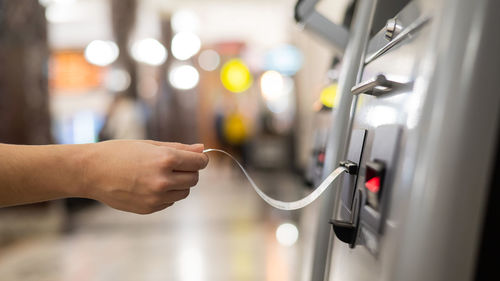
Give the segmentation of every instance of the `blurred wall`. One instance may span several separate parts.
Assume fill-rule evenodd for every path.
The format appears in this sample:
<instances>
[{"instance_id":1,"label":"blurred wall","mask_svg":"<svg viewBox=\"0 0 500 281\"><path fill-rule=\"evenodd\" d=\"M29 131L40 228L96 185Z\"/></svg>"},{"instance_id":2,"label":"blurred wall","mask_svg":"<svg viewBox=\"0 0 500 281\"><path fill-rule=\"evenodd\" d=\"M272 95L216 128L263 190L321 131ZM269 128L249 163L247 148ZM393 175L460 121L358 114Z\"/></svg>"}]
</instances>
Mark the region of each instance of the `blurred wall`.
<instances>
[{"instance_id":1,"label":"blurred wall","mask_svg":"<svg viewBox=\"0 0 500 281\"><path fill-rule=\"evenodd\" d=\"M296 27L292 32L292 43L299 47L304 53L304 64L302 68L296 75L298 96L297 94L297 127L298 132L296 133L297 155L296 159L298 166L305 167L310 156L312 148L313 132L317 124L314 124L314 117L313 104L319 98L322 88L329 84L326 73L331 65L333 58L336 54L341 54L340 50L337 50L323 39L318 37L311 33ZM338 24L342 23L348 5L351 4L349 0L325 0L318 3L316 9L330 20Z\"/></svg>"},{"instance_id":2,"label":"blurred wall","mask_svg":"<svg viewBox=\"0 0 500 281\"><path fill-rule=\"evenodd\" d=\"M43 144L51 142L50 121L48 102L47 63L48 59L47 32L44 9L37 0L20 0L14 1L0 0L0 129L0 141L9 143L26 144Z\"/></svg>"}]
</instances>

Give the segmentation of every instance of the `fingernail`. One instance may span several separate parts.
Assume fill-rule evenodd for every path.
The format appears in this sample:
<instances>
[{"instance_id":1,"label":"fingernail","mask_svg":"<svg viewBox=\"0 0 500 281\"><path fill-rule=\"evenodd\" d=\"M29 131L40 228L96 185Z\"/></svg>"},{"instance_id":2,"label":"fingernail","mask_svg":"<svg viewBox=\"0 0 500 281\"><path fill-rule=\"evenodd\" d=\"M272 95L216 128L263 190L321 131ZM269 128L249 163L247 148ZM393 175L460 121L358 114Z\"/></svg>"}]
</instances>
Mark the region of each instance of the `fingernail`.
<instances>
[{"instance_id":1,"label":"fingernail","mask_svg":"<svg viewBox=\"0 0 500 281\"><path fill-rule=\"evenodd\" d=\"M198 148L199 147L200 148L204 148L204 144L194 144L192 145Z\"/></svg>"}]
</instances>

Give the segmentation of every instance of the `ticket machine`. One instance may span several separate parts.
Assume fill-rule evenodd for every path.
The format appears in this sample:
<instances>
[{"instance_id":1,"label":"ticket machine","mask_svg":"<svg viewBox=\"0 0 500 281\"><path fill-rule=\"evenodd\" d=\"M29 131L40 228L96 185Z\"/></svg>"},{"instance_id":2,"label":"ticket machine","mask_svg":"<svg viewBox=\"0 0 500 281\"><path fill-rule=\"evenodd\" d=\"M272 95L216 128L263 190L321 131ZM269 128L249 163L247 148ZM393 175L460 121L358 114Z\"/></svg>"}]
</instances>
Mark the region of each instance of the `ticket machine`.
<instances>
[{"instance_id":1,"label":"ticket machine","mask_svg":"<svg viewBox=\"0 0 500 281\"><path fill-rule=\"evenodd\" d=\"M494 225L499 213L497 205L499 182L500 95L497 85L500 78L500 16L500 2L496 0L432 0L396 1L358 0L350 30L315 23L309 29L327 28L315 33L325 36L339 36L328 41L341 47L345 46L339 84L340 101L329 132L324 175L339 165L347 165L352 170L327 193L317 217L318 223L310 281L330 280L481 280L496 273L494 247L497 235ZM314 11L315 1L299 1L296 9L297 19L306 25L319 20ZM307 7L309 12L300 14Z\"/></svg>"}]
</instances>

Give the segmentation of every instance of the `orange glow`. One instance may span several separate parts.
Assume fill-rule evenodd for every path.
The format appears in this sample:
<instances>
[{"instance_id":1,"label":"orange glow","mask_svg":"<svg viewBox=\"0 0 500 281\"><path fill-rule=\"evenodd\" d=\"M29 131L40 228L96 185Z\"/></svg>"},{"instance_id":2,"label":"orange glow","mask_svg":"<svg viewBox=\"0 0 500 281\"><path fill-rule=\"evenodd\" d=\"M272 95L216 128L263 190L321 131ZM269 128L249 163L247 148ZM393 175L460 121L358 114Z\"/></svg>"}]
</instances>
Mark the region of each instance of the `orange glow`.
<instances>
[{"instance_id":1,"label":"orange glow","mask_svg":"<svg viewBox=\"0 0 500 281\"><path fill-rule=\"evenodd\" d=\"M49 84L51 91L57 94L64 92L64 94L77 94L99 87L101 84L101 76L103 68L91 64L87 62L82 51L60 51L52 54L49 70L50 74Z\"/></svg>"}]
</instances>

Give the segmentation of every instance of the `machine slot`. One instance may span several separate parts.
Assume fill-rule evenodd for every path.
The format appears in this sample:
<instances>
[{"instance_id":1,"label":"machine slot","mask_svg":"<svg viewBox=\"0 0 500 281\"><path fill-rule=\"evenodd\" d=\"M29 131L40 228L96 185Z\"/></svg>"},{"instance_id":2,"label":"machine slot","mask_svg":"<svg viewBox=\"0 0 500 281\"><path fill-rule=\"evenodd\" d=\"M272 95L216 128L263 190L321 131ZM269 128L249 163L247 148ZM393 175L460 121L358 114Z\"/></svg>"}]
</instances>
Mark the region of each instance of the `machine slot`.
<instances>
[{"instance_id":1,"label":"machine slot","mask_svg":"<svg viewBox=\"0 0 500 281\"><path fill-rule=\"evenodd\" d=\"M342 220L347 220L351 217L354 194L358 176L357 173L353 174L345 173L342 179L341 190L341 209L340 216ZM354 130L352 133L347 155L347 160L359 166L359 162L360 163L364 145L366 133L366 130Z\"/></svg>"}]
</instances>

